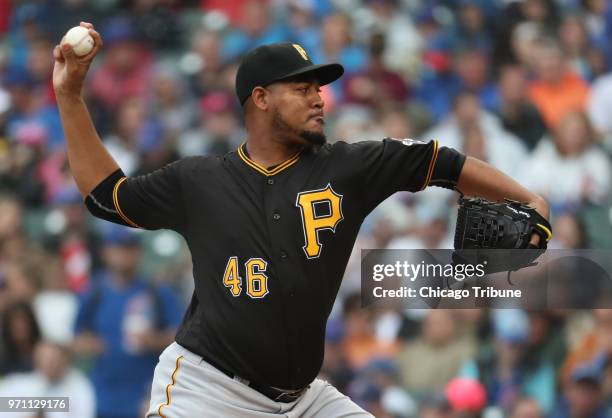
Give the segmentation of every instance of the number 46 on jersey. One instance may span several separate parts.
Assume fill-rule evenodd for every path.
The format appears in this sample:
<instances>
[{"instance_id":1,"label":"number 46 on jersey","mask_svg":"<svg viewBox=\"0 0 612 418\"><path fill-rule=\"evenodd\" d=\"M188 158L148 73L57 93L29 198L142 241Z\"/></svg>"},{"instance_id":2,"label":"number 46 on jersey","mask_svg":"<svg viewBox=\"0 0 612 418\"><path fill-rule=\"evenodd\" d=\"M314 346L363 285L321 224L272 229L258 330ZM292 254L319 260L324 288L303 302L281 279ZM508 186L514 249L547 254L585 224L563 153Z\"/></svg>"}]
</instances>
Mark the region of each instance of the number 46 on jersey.
<instances>
[{"instance_id":1,"label":"number 46 on jersey","mask_svg":"<svg viewBox=\"0 0 612 418\"><path fill-rule=\"evenodd\" d=\"M246 274L246 294L253 299L260 299L264 297L268 294L268 277L265 273L267 266L267 262L260 258L251 258L244 263ZM243 292L243 279L239 274L239 261L237 256L230 257L226 266L223 278L223 284L230 289L232 296L237 297Z\"/></svg>"}]
</instances>

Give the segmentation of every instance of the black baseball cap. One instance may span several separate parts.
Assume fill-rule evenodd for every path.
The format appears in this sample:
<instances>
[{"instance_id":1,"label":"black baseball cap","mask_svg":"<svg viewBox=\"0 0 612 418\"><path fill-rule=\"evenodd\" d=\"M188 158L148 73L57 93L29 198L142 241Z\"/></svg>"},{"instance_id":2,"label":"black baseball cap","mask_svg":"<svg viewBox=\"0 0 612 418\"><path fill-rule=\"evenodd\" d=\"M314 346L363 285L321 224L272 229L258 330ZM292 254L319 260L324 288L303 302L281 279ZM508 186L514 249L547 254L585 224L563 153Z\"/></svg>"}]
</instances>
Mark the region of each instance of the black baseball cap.
<instances>
[{"instance_id":1,"label":"black baseball cap","mask_svg":"<svg viewBox=\"0 0 612 418\"><path fill-rule=\"evenodd\" d=\"M322 85L330 83L341 77L344 72L343 66L337 63L315 65L302 47L298 44L288 42L263 45L248 52L243 58L237 71L235 87L238 98L242 106L252 93L253 89L259 86L264 87L275 82L286 80L298 76L307 74L312 75Z\"/></svg>"}]
</instances>

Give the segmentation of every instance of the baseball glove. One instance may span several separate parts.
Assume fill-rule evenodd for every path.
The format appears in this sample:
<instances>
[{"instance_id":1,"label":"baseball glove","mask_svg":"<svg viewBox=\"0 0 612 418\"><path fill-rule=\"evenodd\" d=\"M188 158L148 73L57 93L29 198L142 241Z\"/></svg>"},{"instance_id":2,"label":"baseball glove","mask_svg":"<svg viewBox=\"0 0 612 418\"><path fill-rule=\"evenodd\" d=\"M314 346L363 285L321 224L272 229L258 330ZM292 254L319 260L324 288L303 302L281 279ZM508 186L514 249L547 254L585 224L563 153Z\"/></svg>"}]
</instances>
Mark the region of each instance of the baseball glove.
<instances>
[{"instance_id":1,"label":"baseball glove","mask_svg":"<svg viewBox=\"0 0 612 418\"><path fill-rule=\"evenodd\" d=\"M492 202L479 198L466 198L462 196L459 200L459 208L454 243L455 249L514 249L535 248L546 249L547 243L552 236L551 224L532 207L519 202L507 199L503 202ZM539 245L536 247L530 244L531 237L534 233L540 236Z\"/></svg>"},{"instance_id":2,"label":"baseball glove","mask_svg":"<svg viewBox=\"0 0 612 418\"><path fill-rule=\"evenodd\" d=\"M454 241L455 251L453 258L455 262L485 263L487 274L505 271L515 271L525 267L532 266L534 261L545 251L548 242L552 236L551 224L532 207L519 202L507 199L503 202L492 202L479 198L466 198L462 196L459 200L459 209ZM537 247L529 243L533 234L539 235L540 239ZM519 249L531 249L527 251L509 251ZM507 251L488 251L490 250L509 250Z\"/></svg>"}]
</instances>

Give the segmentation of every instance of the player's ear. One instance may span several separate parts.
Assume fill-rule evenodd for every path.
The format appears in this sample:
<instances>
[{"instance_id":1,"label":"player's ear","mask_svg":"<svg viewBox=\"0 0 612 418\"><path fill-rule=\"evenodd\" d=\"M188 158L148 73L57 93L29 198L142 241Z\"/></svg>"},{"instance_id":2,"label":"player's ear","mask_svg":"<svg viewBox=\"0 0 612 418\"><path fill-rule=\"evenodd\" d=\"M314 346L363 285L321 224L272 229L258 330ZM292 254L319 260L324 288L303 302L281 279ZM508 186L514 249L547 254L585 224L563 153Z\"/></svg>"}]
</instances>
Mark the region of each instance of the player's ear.
<instances>
[{"instance_id":1,"label":"player's ear","mask_svg":"<svg viewBox=\"0 0 612 418\"><path fill-rule=\"evenodd\" d=\"M251 96L253 102L255 106L261 110L267 110L269 106L269 91L262 87L258 86L253 89Z\"/></svg>"}]
</instances>

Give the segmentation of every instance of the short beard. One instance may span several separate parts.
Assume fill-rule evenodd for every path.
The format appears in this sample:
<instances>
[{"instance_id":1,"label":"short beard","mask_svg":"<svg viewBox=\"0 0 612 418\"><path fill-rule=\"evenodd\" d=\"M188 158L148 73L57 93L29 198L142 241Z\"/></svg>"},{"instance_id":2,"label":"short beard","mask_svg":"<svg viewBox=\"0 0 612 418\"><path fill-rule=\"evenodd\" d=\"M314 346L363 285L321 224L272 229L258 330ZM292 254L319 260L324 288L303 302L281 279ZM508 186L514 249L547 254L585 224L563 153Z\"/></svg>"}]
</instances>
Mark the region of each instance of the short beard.
<instances>
[{"instance_id":1,"label":"short beard","mask_svg":"<svg viewBox=\"0 0 612 418\"><path fill-rule=\"evenodd\" d=\"M314 146L323 146L327 141L326 135L322 132L309 131L305 130L298 130L292 127L284 120L277 109L273 113L272 125L275 130L283 133L283 136L292 137L298 137L310 144Z\"/></svg>"},{"instance_id":2,"label":"short beard","mask_svg":"<svg viewBox=\"0 0 612 418\"><path fill-rule=\"evenodd\" d=\"M302 139L311 144L316 146L320 146L324 145L327 141L326 135L321 132L310 131L303 130L299 134Z\"/></svg>"}]
</instances>

